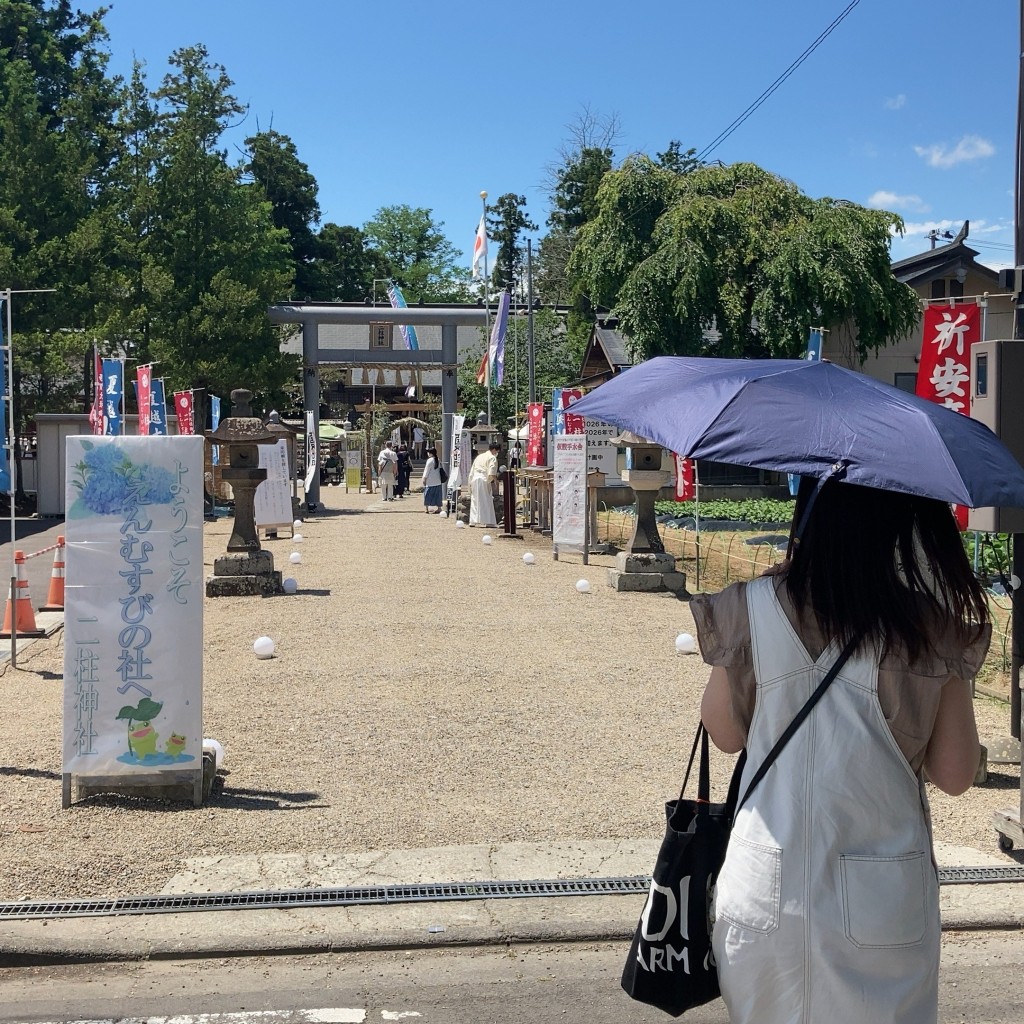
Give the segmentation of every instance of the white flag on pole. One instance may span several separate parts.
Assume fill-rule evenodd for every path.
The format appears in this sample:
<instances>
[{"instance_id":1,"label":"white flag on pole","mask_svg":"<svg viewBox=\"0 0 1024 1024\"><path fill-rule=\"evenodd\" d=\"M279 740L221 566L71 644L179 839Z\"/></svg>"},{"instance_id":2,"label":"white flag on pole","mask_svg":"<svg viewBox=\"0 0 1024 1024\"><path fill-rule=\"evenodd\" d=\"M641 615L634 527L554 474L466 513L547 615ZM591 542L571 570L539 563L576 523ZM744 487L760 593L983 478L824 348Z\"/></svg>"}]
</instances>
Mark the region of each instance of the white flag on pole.
<instances>
[{"instance_id":1,"label":"white flag on pole","mask_svg":"<svg viewBox=\"0 0 1024 1024\"><path fill-rule=\"evenodd\" d=\"M479 224L474 244L471 268L472 279L475 279L482 275L480 268L485 264L487 255L487 241L485 215L482 214Z\"/></svg>"}]
</instances>

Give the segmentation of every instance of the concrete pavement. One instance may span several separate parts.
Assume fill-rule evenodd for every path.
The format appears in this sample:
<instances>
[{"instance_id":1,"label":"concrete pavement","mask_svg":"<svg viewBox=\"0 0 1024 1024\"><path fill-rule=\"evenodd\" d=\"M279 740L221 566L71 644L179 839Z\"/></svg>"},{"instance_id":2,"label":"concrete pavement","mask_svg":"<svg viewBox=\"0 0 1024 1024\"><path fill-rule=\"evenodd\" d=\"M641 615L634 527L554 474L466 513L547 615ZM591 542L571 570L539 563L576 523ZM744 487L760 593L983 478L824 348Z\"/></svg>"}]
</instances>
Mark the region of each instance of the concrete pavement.
<instances>
[{"instance_id":1,"label":"concrete pavement","mask_svg":"<svg viewBox=\"0 0 1024 1024\"><path fill-rule=\"evenodd\" d=\"M272 910L258 909L19 920L9 916L11 904L0 906L0 966L328 952L539 942L592 941L629 938L645 901L642 893L624 895L555 896ZM455 882L512 881L648 876L659 845L654 841L602 841L586 843L500 844L383 851L360 854L319 853L246 857L191 857L182 872L167 881L163 893L233 893L299 888ZM943 929L1024 929L1024 884L944 885L940 891ZM968 848L940 844L935 852L941 867L1007 866L1005 860Z\"/></svg>"}]
</instances>

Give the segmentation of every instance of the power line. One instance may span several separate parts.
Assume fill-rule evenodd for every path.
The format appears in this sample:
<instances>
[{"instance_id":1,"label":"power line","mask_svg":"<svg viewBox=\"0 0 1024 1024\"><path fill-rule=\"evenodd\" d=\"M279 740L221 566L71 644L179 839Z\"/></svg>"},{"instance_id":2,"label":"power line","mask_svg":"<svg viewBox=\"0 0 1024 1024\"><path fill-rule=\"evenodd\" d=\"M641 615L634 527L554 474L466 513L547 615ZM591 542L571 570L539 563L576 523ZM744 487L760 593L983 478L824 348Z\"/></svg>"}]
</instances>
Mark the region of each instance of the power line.
<instances>
[{"instance_id":1,"label":"power line","mask_svg":"<svg viewBox=\"0 0 1024 1024\"><path fill-rule=\"evenodd\" d=\"M833 21L774 82L723 131L695 156L698 161L703 161L774 93L854 9L861 0L853 0Z\"/></svg>"}]
</instances>

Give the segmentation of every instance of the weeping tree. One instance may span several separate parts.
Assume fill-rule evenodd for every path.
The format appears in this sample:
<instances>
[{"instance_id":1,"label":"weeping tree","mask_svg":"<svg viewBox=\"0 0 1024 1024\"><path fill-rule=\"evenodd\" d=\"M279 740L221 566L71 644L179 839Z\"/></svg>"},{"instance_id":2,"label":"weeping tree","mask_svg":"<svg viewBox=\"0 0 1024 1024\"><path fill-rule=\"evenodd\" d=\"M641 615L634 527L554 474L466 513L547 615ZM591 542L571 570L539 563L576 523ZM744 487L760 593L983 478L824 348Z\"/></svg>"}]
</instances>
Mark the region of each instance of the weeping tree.
<instances>
[{"instance_id":1,"label":"weeping tree","mask_svg":"<svg viewBox=\"0 0 1024 1024\"><path fill-rule=\"evenodd\" d=\"M698 167L681 174L669 166L637 155L603 178L597 197L598 214L581 228L569 267L594 302L614 308L639 360L661 354L709 355L739 357L798 357L804 349L809 325L854 324L860 358L909 332L918 322L918 301L912 289L896 280L891 273L889 246L892 232L902 233L904 223L897 215L830 198L812 199L788 181L749 163Z\"/></svg>"}]
</instances>

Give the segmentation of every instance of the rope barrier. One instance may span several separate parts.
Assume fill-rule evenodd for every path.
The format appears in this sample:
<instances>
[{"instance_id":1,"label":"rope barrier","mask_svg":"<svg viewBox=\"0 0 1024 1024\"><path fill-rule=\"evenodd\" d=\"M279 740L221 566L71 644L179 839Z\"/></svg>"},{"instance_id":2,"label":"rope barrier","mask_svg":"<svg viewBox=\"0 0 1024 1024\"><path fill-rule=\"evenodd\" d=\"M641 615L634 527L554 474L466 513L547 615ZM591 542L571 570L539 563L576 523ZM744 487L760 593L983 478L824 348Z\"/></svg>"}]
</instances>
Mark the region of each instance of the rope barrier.
<instances>
[{"instance_id":1,"label":"rope barrier","mask_svg":"<svg viewBox=\"0 0 1024 1024\"><path fill-rule=\"evenodd\" d=\"M25 554L25 558L28 559L56 550L60 546L59 542L34 552L28 553Z\"/></svg>"}]
</instances>

